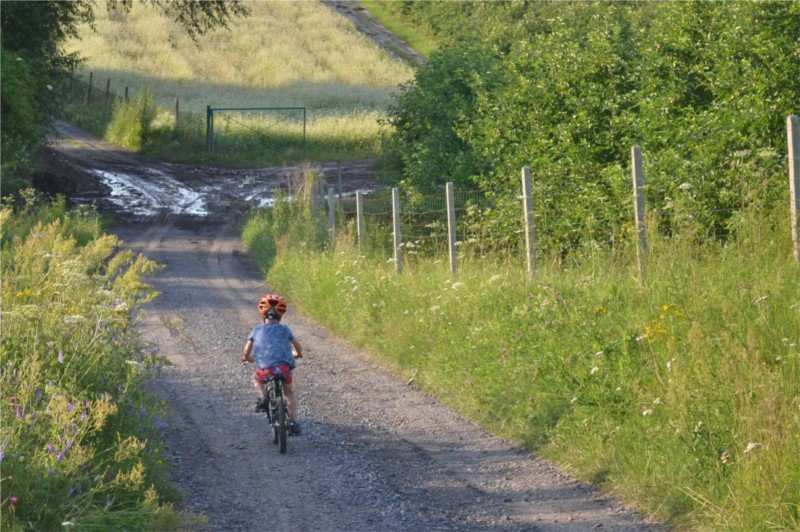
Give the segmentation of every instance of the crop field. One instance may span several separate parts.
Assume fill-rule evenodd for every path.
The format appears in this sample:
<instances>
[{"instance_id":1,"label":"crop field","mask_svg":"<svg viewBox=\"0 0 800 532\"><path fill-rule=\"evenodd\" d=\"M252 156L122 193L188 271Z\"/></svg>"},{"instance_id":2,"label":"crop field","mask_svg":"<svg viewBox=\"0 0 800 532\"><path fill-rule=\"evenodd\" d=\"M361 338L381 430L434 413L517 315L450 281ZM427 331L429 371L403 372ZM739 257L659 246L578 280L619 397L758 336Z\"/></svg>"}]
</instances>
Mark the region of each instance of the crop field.
<instances>
[{"instance_id":1,"label":"crop field","mask_svg":"<svg viewBox=\"0 0 800 532\"><path fill-rule=\"evenodd\" d=\"M406 63L391 58L354 27L350 21L321 4L313 2L252 2L247 4L249 17L232 20L228 29L213 30L193 42L176 22L145 5L135 4L130 12L98 10L94 29L83 27L80 38L71 40L66 47L69 52L76 52L86 59L76 77L86 83L92 75L94 90L122 98L128 92L131 97L149 89L154 104L159 110L153 127L164 129L175 127L176 97L182 122L192 124L195 132L204 134L206 108L303 107L307 110L307 148L322 156L375 156L380 148L381 122L393 94L400 85L412 78L413 70ZM265 134L258 122L275 117L241 115L231 118L227 132L242 145L248 145L242 138Z\"/></svg>"}]
</instances>

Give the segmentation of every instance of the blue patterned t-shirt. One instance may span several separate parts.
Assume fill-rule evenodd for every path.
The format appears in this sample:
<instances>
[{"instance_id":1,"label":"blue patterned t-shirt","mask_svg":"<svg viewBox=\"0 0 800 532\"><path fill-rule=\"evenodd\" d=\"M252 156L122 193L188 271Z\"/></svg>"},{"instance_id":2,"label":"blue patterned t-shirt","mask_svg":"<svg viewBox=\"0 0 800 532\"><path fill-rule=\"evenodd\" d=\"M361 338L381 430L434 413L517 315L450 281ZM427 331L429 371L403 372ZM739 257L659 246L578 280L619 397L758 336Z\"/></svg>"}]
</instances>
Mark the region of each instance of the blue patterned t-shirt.
<instances>
[{"instance_id":1,"label":"blue patterned t-shirt","mask_svg":"<svg viewBox=\"0 0 800 532\"><path fill-rule=\"evenodd\" d=\"M253 341L253 354L255 366L260 369L264 369L284 363L293 369L295 365L295 360L293 356L290 341L294 339L292 331L286 326L279 323L270 322L256 326L252 331L247 341Z\"/></svg>"}]
</instances>

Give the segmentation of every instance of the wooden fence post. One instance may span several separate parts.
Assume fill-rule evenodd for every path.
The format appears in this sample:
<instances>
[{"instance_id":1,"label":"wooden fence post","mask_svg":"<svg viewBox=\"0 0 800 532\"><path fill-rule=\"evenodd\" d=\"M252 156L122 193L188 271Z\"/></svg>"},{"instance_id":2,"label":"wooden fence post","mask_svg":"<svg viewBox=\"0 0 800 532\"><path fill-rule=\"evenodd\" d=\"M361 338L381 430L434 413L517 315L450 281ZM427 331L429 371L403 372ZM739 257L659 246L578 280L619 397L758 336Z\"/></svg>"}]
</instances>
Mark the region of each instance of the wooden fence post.
<instances>
[{"instance_id":1,"label":"wooden fence post","mask_svg":"<svg viewBox=\"0 0 800 532\"><path fill-rule=\"evenodd\" d=\"M177 125L179 121L179 96L175 96L175 124Z\"/></svg>"},{"instance_id":2,"label":"wooden fence post","mask_svg":"<svg viewBox=\"0 0 800 532\"><path fill-rule=\"evenodd\" d=\"M335 238L335 204L334 187L329 185L328 190L328 207L329 229L330 237L332 243Z\"/></svg>"},{"instance_id":3,"label":"wooden fence post","mask_svg":"<svg viewBox=\"0 0 800 532\"><path fill-rule=\"evenodd\" d=\"M357 235L359 252L363 252L364 228L363 199L362 191L358 190L356 192L356 211L357 231Z\"/></svg>"},{"instance_id":4,"label":"wooden fence post","mask_svg":"<svg viewBox=\"0 0 800 532\"><path fill-rule=\"evenodd\" d=\"M338 199L341 200L342 196L342 177L341 160L337 160L337 191Z\"/></svg>"},{"instance_id":5,"label":"wooden fence post","mask_svg":"<svg viewBox=\"0 0 800 532\"><path fill-rule=\"evenodd\" d=\"M647 245L645 219L645 211L644 178L642 153L640 146L634 146L631 151L632 163L633 199L634 207L635 225L638 237L637 254L638 265L641 279L643 280L645 275L645 260L647 252Z\"/></svg>"},{"instance_id":6,"label":"wooden fence post","mask_svg":"<svg viewBox=\"0 0 800 532\"><path fill-rule=\"evenodd\" d=\"M93 72L90 72L88 86L86 96L86 103L89 104L91 100L92 87L93 81Z\"/></svg>"},{"instance_id":7,"label":"wooden fence post","mask_svg":"<svg viewBox=\"0 0 800 532\"><path fill-rule=\"evenodd\" d=\"M110 88L111 80L109 77L107 80L105 97L105 101L107 104L110 100Z\"/></svg>"},{"instance_id":8,"label":"wooden fence post","mask_svg":"<svg viewBox=\"0 0 800 532\"><path fill-rule=\"evenodd\" d=\"M394 252L395 270L397 274L402 273L403 267L403 255L401 246L400 221L399 189L395 187L392 191L393 221L393 242Z\"/></svg>"},{"instance_id":9,"label":"wooden fence post","mask_svg":"<svg viewBox=\"0 0 800 532\"><path fill-rule=\"evenodd\" d=\"M457 250L456 243L457 239L456 228L456 220L454 194L454 186L453 182L448 182L446 185L446 201L447 209L448 231L448 240L449 256L451 273L457 273Z\"/></svg>"},{"instance_id":10,"label":"wooden fence post","mask_svg":"<svg viewBox=\"0 0 800 532\"><path fill-rule=\"evenodd\" d=\"M536 246L536 239L533 212L532 191L532 185L529 167L523 167L521 176L522 182L523 198L523 219L525 228L526 248L526 262L527 274L531 277L535 274L537 269Z\"/></svg>"},{"instance_id":11,"label":"wooden fence post","mask_svg":"<svg viewBox=\"0 0 800 532\"><path fill-rule=\"evenodd\" d=\"M790 212L792 237L794 248L794 256L796 261L800 263L800 154L800 117L793 115L787 118L788 153L791 206Z\"/></svg>"}]
</instances>

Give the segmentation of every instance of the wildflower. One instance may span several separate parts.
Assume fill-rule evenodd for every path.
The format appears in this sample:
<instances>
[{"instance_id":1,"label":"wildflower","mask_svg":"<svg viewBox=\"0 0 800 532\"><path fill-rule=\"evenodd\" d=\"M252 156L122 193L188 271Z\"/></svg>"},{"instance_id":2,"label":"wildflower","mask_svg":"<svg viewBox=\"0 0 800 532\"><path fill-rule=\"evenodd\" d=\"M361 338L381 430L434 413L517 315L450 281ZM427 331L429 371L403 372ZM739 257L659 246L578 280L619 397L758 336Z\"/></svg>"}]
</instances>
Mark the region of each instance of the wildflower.
<instances>
[{"instance_id":1,"label":"wildflower","mask_svg":"<svg viewBox=\"0 0 800 532\"><path fill-rule=\"evenodd\" d=\"M593 367L590 373L593 375L600 371L598 367Z\"/></svg>"},{"instance_id":2,"label":"wildflower","mask_svg":"<svg viewBox=\"0 0 800 532\"><path fill-rule=\"evenodd\" d=\"M653 410L648 408L642 411L642 415L644 416L648 416L653 414Z\"/></svg>"},{"instance_id":3,"label":"wildflower","mask_svg":"<svg viewBox=\"0 0 800 532\"><path fill-rule=\"evenodd\" d=\"M75 523L71 521L64 521L66 522L62 522L62 526L66 527L70 527L75 526Z\"/></svg>"},{"instance_id":4,"label":"wildflower","mask_svg":"<svg viewBox=\"0 0 800 532\"><path fill-rule=\"evenodd\" d=\"M74 403L68 402L66 406L66 412L71 412L75 407Z\"/></svg>"},{"instance_id":5,"label":"wildflower","mask_svg":"<svg viewBox=\"0 0 800 532\"><path fill-rule=\"evenodd\" d=\"M458 290L464 287L466 285L462 282L455 282L457 283L452 283L454 284L450 287L454 290Z\"/></svg>"},{"instance_id":6,"label":"wildflower","mask_svg":"<svg viewBox=\"0 0 800 532\"><path fill-rule=\"evenodd\" d=\"M17 408L15 412L17 417L20 421L24 421L25 419L23 407L21 407L21 406Z\"/></svg>"},{"instance_id":7,"label":"wildflower","mask_svg":"<svg viewBox=\"0 0 800 532\"><path fill-rule=\"evenodd\" d=\"M604 351L601 350L601 351L596 352L595 355L596 356L600 356L604 354Z\"/></svg>"},{"instance_id":8,"label":"wildflower","mask_svg":"<svg viewBox=\"0 0 800 532\"><path fill-rule=\"evenodd\" d=\"M63 352L59 352L58 357L58 362L61 364L63 364L64 360L64 357Z\"/></svg>"},{"instance_id":9,"label":"wildflower","mask_svg":"<svg viewBox=\"0 0 800 532\"><path fill-rule=\"evenodd\" d=\"M660 398L656 398L653 402L653 404L657 405L661 404L661 400Z\"/></svg>"},{"instance_id":10,"label":"wildflower","mask_svg":"<svg viewBox=\"0 0 800 532\"><path fill-rule=\"evenodd\" d=\"M2 462L5 456L5 453L2 451L0 451L0 462Z\"/></svg>"},{"instance_id":11,"label":"wildflower","mask_svg":"<svg viewBox=\"0 0 800 532\"><path fill-rule=\"evenodd\" d=\"M18 500L18 497L14 496L12 496L9 498L9 502L12 506L17 504Z\"/></svg>"},{"instance_id":12,"label":"wildflower","mask_svg":"<svg viewBox=\"0 0 800 532\"><path fill-rule=\"evenodd\" d=\"M54 445L52 444L53 443L49 444L47 448L50 453L55 454L56 454L56 450Z\"/></svg>"},{"instance_id":13,"label":"wildflower","mask_svg":"<svg viewBox=\"0 0 800 532\"><path fill-rule=\"evenodd\" d=\"M678 189L683 191L687 191L692 188L692 185L689 183L684 182L677 187Z\"/></svg>"},{"instance_id":14,"label":"wildflower","mask_svg":"<svg viewBox=\"0 0 800 532\"><path fill-rule=\"evenodd\" d=\"M490 283L494 283L502 279L502 276L500 275L495 275L490 278Z\"/></svg>"},{"instance_id":15,"label":"wildflower","mask_svg":"<svg viewBox=\"0 0 800 532\"><path fill-rule=\"evenodd\" d=\"M762 446L762 443L752 442L750 444L749 442L744 452L745 453L747 453L758 448Z\"/></svg>"}]
</instances>

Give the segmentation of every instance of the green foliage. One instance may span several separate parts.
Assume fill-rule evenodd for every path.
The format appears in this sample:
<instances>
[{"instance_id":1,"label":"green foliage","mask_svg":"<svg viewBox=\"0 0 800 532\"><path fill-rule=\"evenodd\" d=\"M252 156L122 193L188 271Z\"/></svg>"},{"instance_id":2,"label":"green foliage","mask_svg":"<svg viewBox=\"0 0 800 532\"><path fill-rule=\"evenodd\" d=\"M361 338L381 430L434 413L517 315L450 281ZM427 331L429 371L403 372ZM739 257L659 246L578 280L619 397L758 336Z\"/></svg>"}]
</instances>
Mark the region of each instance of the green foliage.
<instances>
[{"instance_id":1,"label":"green foliage","mask_svg":"<svg viewBox=\"0 0 800 532\"><path fill-rule=\"evenodd\" d=\"M637 280L632 253L602 248L575 251L566 262L559 256L541 257L536 278L526 279L523 266L514 260L462 258L457 276L451 276L444 261L408 254L402 276L382 257L372 257L340 237L332 250L324 252L295 240L276 239L278 254L269 271L269 283L308 315L354 344L365 347L404 377L484 426L562 464L581 477L597 483L659 519L669 519L678 529L758 529L766 523L779 530L800 527L797 493L800 486L800 272L793 259L785 206L773 212L755 208L740 212L728 242L696 243L692 226L666 237L653 232L645 282ZM274 232L275 226L261 219L249 231ZM336 301L339 312L329 313L330 301Z\"/></svg>"},{"instance_id":2,"label":"green foliage","mask_svg":"<svg viewBox=\"0 0 800 532\"><path fill-rule=\"evenodd\" d=\"M58 530L68 521L79 529L107 528L176 529L186 520L172 509L159 431L165 426L166 406L145 393L145 382L159 370L160 362L156 357L140 351L132 326L137 309L156 295L141 279L159 268L150 260L119 249L117 238L100 233L97 217L88 211L67 211L62 200L48 207L27 192L25 202L15 213L7 206L0 210L2 233L2 348L0 358L4 408L0 409L0 447L3 475L0 479L3 529Z\"/></svg>"},{"instance_id":3,"label":"green foliage","mask_svg":"<svg viewBox=\"0 0 800 532\"><path fill-rule=\"evenodd\" d=\"M48 116L58 105L57 91L53 91L60 73L75 64L76 58L59 50L59 43L69 35L74 35L74 28L78 23L91 20L91 11L84 2L4 2L0 15L2 45L0 52L2 119L0 123L0 161L3 177L3 195L12 195L29 185L34 155L42 144L48 123Z\"/></svg>"},{"instance_id":4,"label":"green foliage","mask_svg":"<svg viewBox=\"0 0 800 532\"><path fill-rule=\"evenodd\" d=\"M483 84L490 82L492 74L497 68L497 61L487 49L475 44L446 49L433 53L429 61L418 68L415 83L404 85L396 103L388 109L389 121L395 132L387 150L398 159L403 171L402 185L414 192L425 194L437 189L449 181L468 185L470 177L480 172L486 165L485 158L464 137L465 129L475 120L477 96Z\"/></svg>"},{"instance_id":5,"label":"green foliage","mask_svg":"<svg viewBox=\"0 0 800 532\"><path fill-rule=\"evenodd\" d=\"M685 211L690 209L699 236L728 237L734 212L751 205L771 206L785 201L785 120L800 102L800 33L800 7L791 2L532 3L518 2L490 3L404 2L392 8L431 30L442 40L491 50L491 69L480 59L462 58L463 45L439 51L397 98L390 121L398 126L388 156L402 170L398 181L421 193L444 181L470 182L489 195L512 198L519 194L518 174L522 166L532 167L537 221L543 246L568 252L585 241L611 244L629 219L630 151L633 145L643 146L649 210L667 213L658 222L667 234L685 221Z\"/></svg>"},{"instance_id":6,"label":"green foliage","mask_svg":"<svg viewBox=\"0 0 800 532\"><path fill-rule=\"evenodd\" d=\"M152 91L148 89L138 93L131 101L118 101L113 104L112 116L107 128L105 136L109 141L133 150L138 151L151 140L151 132L156 113L156 109L153 103Z\"/></svg>"}]
</instances>

